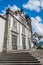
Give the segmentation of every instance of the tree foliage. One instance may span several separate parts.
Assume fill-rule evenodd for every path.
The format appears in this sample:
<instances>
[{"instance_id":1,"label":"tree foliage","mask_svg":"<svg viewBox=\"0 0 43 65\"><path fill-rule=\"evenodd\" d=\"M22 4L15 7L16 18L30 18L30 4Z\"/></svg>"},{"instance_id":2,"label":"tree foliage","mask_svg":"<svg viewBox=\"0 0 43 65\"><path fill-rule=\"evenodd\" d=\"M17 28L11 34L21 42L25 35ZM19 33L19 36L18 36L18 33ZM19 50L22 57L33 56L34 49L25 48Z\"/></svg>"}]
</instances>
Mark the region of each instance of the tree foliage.
<instances>
[{"instance_id":1,"label":"tree foliage","mask_svg":"<svg viewBox=\"0 0 43 65\"><path fill-rule=\"evenodd\" d=\"M33 42L36 47L37 45L37 48L41 49L41 45L38 45L37 40L35 41L35 38L39 38L38 39L38 42L43 36L36 33L36 32L32 35L35 37L34 39L34 42Z\"/></svg>"}]
</instances>

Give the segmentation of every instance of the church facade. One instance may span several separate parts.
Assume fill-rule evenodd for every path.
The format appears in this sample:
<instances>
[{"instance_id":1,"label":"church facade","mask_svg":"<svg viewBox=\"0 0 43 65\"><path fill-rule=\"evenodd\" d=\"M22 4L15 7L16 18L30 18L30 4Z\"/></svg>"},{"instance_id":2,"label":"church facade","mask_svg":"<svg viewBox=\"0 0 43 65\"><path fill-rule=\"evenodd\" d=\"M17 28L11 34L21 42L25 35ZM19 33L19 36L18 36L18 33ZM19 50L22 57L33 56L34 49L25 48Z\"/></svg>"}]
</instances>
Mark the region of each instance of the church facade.
<instances>
[{"instance_id":1,"label":"church facade","mask_svg":"<svg viewBox=\"0 0 43 65\"><path fill-rule=\"evenodd\" d=\"M24 12L21 10L20 12L19 10L14 12L12 10L8 9L7 8L5 16L0 15L0 52L5 51L9 51L22 50L27 50L32 49L33 44L32 43L32 32L31 19L30 20L29 16L25 15L24 17Z\"/></svg>"}]
</instances>

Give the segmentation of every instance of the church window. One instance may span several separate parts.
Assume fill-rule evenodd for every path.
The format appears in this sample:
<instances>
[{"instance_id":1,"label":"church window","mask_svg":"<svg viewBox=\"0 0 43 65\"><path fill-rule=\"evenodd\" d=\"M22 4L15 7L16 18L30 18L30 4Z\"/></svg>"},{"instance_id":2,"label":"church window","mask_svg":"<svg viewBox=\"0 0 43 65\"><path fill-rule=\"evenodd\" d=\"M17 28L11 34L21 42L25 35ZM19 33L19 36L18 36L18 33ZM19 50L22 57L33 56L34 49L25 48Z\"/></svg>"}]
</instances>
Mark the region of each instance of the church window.
<instances>
[{"instance_id":1,"label":"church window","mask_svg":"<svg viewBox=\"0 0 43 65\"><path fill-rule=\"evenodd\" d=\"M29 47L31 50L31 46L29 38L28 41Z\"/></svg>"},{"instance_id":2,"label":"church window","mask_svg":"<svg viewBox=\"0 0 43 65\"><path fill-rule=\"evenodd\" d=\"M22 26L22 33L25 34L25 28L26 27Z\"/></svg>"},{"instance_id":3,"label":"church window","mask_svg":"<svg viewBox=\"0 0 43 65\"><path fill-rule=\"evenodd\" d=\"M26 49L26 46L25 37L22 37L22 39L23 49Z\"/></svg>"},{"instance_id":4,"label":"church window","mask_svg":"<svg viewBox=\"0 0 43 65\"><path fill-rule=\"evenodd\" d=\"M17 36L12 35L12 49L15 50L17 49Z\"/></svg>"},{"instance_id":5,"label":"church window","mask_svg":"<svg viewBox=\"0 0 43 65\"><path fill-rule=\"evenodd\" d=\"M17 28L17 20L16 22L14 18L13 20L13 27Z\"/></svg>"}]
</instances>

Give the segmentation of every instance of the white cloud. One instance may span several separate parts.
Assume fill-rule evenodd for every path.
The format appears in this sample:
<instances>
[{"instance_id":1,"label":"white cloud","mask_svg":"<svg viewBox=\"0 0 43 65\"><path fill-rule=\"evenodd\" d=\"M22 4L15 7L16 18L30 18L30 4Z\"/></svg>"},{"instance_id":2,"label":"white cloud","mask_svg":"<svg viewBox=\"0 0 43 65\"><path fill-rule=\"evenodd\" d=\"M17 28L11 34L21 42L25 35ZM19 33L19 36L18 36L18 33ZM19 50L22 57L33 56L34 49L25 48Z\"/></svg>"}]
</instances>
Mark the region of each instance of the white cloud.
<instances>
[{"instance_id":1,"label":"white cloud","mask_svg":"<svg viewBox=\"0 0 43 65\"><path fill-rule=\"evenodd\" d=\"M15 5L11 6L10 5L10 9L14 11L20 10L20 8L19 8Z\"/></svg>"},{"instance_id":2,"label":"white cloud","mask_svg":"<svg viewBox=\"0 0 43 65\"><path fill-rule=\"evenodd\" d=\"M5 14L7 12L4 10L2 10L3 14Z\"/></svg>"},{"instance_id":3,"label":"white cloud","mask_svg":"<svg viewBox=\"0 0 43 65\"><path fill-rule=\"evenodd\" d=\"M40 12L43 8L43 0L27 0L29 1L25 4L23 4L23 7L27 9L34 10L38 12Z\"/></svg>"},{"instance_id":4,"label":"white cloud","mask_svg":"<svg viewBox=\"0 0 43 65\"><path fill-rule=\"evenodd\" d=\"M32 17L31 16L32 24L32 28L34 29L33 32L37 32L38 34L43 35L43 24L41 23L42 21L40 17L38 16L34 18Z\"/></svg>"},{"instance_id":5,"label":"white cloud","mask_svg":"<svg viewBox=\"0 0 43 65\"><path fill-rule=\"evenodd\" d=\"M5 7L3 11L2 9L2 13L5 14L6 13L6 9L9 7Z\"/></svg>"},{"instance_id":6,"label":"white cloud","mask_svg":"<svg viewBox=\"0 0 43 65\"><path fill-rule=\"evenodd\" d=\"M8 7L5 7L4 11L3 9L2 11L4 15L6 13L6 9L9 9L7 8L9 7L12 11L16 11L21 9L19 8L15 5L12 6L8 5Z\"/></svg>"},{"instance_id":7,"label":"white cloud","mask_svg":"<svg viewBox=\"0 0 43 65\"><path fill-rule=\"evenodd\" d=\"M40 41L43 41L43 38L41 38Z\"/></svg>"},{"instance_id":8,"label":"white cloud","mask_svg":"<svg viewBox=\"0 0 43 65\"><path fill-rule=\"evenodd\" d=\"M43 36L38 42L38 43L43 42Z\"/></svg>"}]
</instances>

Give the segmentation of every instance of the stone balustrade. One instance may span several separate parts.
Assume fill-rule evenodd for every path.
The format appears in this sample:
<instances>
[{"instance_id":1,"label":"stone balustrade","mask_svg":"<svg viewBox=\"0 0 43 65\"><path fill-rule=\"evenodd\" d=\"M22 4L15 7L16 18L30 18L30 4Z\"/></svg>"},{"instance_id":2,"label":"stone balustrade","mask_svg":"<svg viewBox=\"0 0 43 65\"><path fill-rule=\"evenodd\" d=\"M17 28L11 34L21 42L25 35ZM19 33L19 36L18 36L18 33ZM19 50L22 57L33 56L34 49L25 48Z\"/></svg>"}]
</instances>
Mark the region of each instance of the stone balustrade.
<instances>
[{"instance_id":1,"label":"stone balustrade","mask_svg":"<svg viewBox=\"0 0 43 65\"><path fill-rule=\"evenodd\" d=\"M43 50L41 50L37 49L39 50L34 50L30 51L30 55L31 54L35 57L40 61L41 61L42 64L43 62Z\"/></svg>"}]
</instances>

